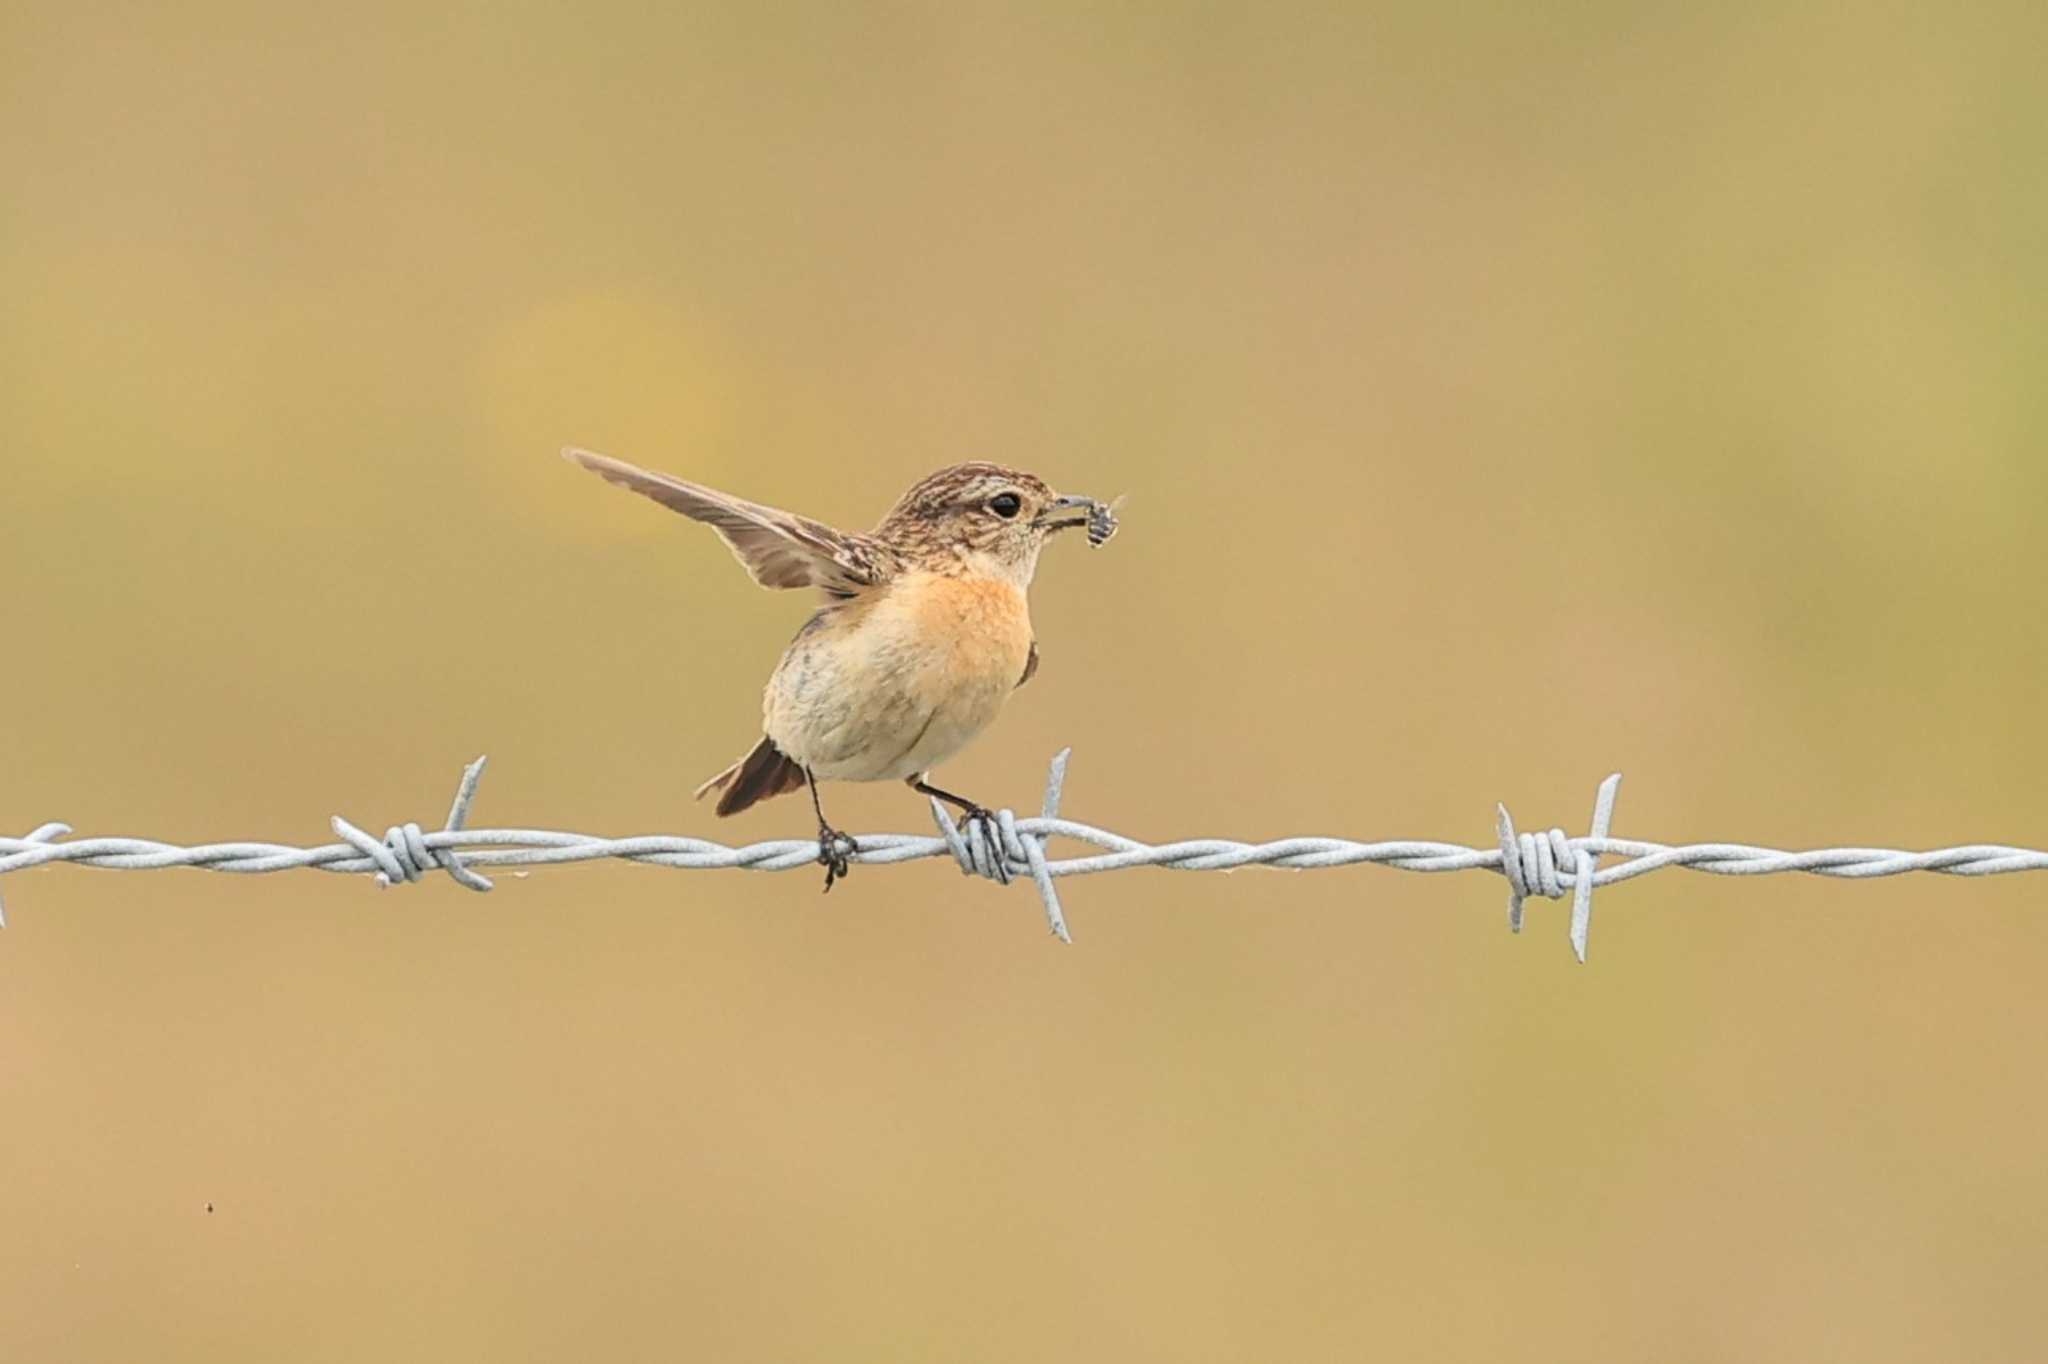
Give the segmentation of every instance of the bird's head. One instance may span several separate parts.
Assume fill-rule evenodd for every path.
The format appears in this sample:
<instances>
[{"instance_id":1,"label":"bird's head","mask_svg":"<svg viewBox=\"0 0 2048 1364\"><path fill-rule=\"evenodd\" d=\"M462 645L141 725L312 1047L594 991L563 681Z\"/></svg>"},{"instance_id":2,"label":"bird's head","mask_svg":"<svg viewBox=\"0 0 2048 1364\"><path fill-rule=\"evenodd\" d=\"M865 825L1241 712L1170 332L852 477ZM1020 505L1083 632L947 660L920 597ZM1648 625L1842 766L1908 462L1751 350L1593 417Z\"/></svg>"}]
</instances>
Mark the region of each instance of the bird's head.
<instances>
[{"instance_id":1,"label":"bird's head","mask_svg":"<svg viewBox=\"0 0 2048 1364\"><path fill-rule=\"evenodd\" d=\"M1092 543L1101 544L1116 528L1107 506L1085 496L1061 496L1035 475L990 463L976 462L947 467L914 484L878 526L873 534L920 567L1010 578L1021 586L1029 584L1043 542L1062 529L1088 527Z\"/></svg>"}]
</instances>

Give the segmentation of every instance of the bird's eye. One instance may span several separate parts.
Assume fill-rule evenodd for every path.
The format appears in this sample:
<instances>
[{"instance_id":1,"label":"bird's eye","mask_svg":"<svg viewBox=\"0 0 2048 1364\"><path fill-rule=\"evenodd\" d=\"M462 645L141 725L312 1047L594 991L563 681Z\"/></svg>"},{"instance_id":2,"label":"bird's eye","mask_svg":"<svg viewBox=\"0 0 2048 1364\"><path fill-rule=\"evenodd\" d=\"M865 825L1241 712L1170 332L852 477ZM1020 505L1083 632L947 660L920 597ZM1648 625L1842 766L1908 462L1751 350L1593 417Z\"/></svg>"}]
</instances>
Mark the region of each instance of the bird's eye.
<instances>
[{"instance_id":1,"label":"bird's eye","mask_svg":"<svg viewBox=\"0 0 2048 1364\"><path fill-rule=\"evenodd\" d=\"M1021 509L1021 499L1017 494L1006 492L991 498L988 504L989 510L1001 517L1007 519L1015 517Z\"/></svg>"}]
</instances>

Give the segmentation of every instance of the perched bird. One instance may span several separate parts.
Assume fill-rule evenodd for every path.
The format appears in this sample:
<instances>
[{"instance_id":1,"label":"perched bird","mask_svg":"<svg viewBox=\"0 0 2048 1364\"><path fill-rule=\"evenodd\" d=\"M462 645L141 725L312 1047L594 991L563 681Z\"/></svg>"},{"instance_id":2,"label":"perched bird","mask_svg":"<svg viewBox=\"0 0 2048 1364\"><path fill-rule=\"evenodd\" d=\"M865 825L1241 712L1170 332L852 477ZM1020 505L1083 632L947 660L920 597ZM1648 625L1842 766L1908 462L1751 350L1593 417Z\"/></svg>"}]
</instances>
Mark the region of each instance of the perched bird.
<instances>
[{"instance_id":1,"label":"perched bird","mask_svg":"<svg viewBox=\"0 0 2048 1364\"><path fill-rule=\"evenodd\" d=\"M825 820L817 782L903 780L919 793L948 801L972 821L992 818L982 805L929 784L930 769L960 750L994 720L1010 692L1031 678L1039 661L1026 598L1044 542L1060 530L1085 526L1091 545L1101 546L1117 529L1112 508L1089 497L1057 495L1037 476L989 463L965 463L942 469L914 485L870 533L854 533L573 447L563 456L606 479L713 527L762 587L820 589L826 600L790 642L764 690L763 736L750 752L697 789L698 798L716 790L718 816L733 814L771 797L808 786L817 820L827 892L859 846Z\"/></svg>"}]
</instances>

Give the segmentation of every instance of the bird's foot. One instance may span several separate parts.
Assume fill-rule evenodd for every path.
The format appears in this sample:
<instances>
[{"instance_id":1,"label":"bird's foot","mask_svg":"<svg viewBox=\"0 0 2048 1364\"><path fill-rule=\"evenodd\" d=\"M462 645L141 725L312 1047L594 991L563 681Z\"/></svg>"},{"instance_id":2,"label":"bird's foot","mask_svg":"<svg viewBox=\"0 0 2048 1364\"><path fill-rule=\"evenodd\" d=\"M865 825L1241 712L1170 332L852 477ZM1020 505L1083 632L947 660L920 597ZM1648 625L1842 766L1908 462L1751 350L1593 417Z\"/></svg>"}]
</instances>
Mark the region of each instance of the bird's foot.
<instances>
[{"instance_id":1,"label":"bird's foot","mask_svg":"<svg viewBox=\"0 0 2048 1364\"><path fill-rule=\"evenodd\" d=\"M836 881L847 876L850 868L849 855L859 851L859 845L854 838L821 823L819 827L819 846L818 863L827 869L823 891L829 893Z\"/></svg>"},{"instance_id":2,"label":"bird's foot","mask_svg":"<svg viewBox=\"0 0 2048 1364\"><path fill-rule=\"evenodd\" d=\"M1006 886L1010 881L1010 872L999 821L994 811L977 804L968 804L962 811L962 832L970 841L981 840L989 850L995 879ZM971 826L979 826L978 832L972 831Z\"/></svg>"}]
</instances>

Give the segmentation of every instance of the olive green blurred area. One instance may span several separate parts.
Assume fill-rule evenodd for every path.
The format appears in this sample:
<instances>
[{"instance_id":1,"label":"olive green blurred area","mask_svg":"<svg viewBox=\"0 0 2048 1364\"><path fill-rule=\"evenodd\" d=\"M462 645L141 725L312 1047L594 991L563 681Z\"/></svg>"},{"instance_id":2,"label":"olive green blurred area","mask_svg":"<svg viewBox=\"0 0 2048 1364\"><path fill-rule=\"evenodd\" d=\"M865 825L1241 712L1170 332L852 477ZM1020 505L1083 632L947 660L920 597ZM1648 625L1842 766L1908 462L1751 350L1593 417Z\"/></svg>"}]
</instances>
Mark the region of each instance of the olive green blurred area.
<instances>
[{"instance_id":1,"label":"olive green blurred area","mask_svg":"<svg viewBox=\"0 0 2048 1364\"><path fill-rule=\"evenodd\" d=\"M936 777L990 804L1035 809L1047 757L1073 744L1067 813L1139 837L1492 839L1496 799L1526 827L1583 831L1599 778L1622 769L1617 835L1788 846L2048 843L2044 509L2048 509L2048 112L2039 6L135 6L22 3L0 13L0 831L65 819L84 835L327 843L330 818L437 826L463 763L491 754L474 824L760 840L809 834L799 799L719 822L688 792L754 740L760 683L810 603L754 588L712 535L558 460L572 442L854 527L938 465L993 458L1127 506L1114 544L1053 543L1033 597L1043 667L993 731ZM379 892L365 878L43 868L0 882L0 1353L11 1359L2033 1359L2045 1346L2048 878L1726 879L1673 870L1600 892L1588 967L1571 961L1563 905L1537 900L1514 938L1497 876L1134 870L1063 883L1074 946L1050 941L1036 899L930 862L819 877L593 865ZM923 804L893 785L828 788L828 811L853 832L927 830Z\"/></svg>"}]
</instances>

